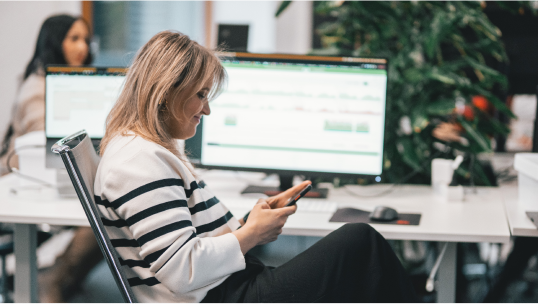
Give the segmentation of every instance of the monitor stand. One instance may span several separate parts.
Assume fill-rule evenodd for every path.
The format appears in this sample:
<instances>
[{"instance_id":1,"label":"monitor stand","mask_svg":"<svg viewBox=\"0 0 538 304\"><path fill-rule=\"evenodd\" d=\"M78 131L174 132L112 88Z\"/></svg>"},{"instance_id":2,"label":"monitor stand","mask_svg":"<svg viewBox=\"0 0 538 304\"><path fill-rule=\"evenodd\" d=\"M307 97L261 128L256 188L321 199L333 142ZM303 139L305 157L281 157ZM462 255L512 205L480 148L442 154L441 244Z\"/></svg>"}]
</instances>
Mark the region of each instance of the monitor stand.
<instances>
[{"instance_id":1,"label":"monitor stand","mask_svg":"<svg viewBox=\"0 0 538 304\"><path fill-rule=\"evenodd\" d=\"M289 175L279 174L280 186L278 187L264 186L260 186L250 185L241 192L241 194L258 193L262 193L268 196L273 196L279 194L284 191L292 187L293 175ZM313 187L304 197L309 198L327 198L328 193L328 189L324 188L317 188Z\"/></svg>"}]
</instances>

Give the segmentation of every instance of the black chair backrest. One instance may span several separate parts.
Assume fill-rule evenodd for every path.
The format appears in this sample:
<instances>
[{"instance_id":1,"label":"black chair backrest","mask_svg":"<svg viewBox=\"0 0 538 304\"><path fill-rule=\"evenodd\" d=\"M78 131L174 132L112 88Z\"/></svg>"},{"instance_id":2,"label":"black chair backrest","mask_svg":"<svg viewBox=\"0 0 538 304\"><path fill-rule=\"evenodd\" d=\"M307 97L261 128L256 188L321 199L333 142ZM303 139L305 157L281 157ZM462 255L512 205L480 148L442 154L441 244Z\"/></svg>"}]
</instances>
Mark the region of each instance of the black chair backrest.
<instances>
[{"instance_id":1,"label":"black chair backrest","mask_svg":"<svg viewBox=\"0 0 538 304\"><path fill-rule=\"evenodd\" d=\"M96 152L86 131L82 130L72 135L65 137L52 146L52 152L60 154L71 180L101 249L125 301L133 304L136 300L126 277L122 269L116 252L112 245L107 233L101 220L101 215L94 201L94 182L97 169L100 159Z\"/></svg>"}]
</instances>

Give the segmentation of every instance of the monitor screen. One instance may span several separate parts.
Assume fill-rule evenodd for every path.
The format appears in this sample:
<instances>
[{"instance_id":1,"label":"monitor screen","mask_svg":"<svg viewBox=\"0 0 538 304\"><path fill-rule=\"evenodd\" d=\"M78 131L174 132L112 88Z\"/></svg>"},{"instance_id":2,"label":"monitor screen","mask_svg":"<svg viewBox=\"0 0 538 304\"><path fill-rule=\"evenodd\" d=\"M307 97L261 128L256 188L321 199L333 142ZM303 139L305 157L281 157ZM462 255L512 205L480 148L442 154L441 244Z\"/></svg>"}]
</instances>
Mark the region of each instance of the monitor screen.
<instances>
[{"instance_id":1,"label":"monitor screen","mask_svg":"<svg viewBox=\"0 0 538 304\"><path fill-rule=\"evenodd\" d=\"M47 67L46 80L46 121L45 130L47 138L62 138L85 128L91 138L98 139L104 137L106 117L119 96L125 76L126 69L122 68L67 67Z\"/></svg>"},{"instance_id":2,"label":"monitor screen","mask_svg":"<svg viewBox=\"0 0 538 304\"><path fill-rule=\"evenodd\" d=\"M195 138L186 142L186 149L200 166L208 168L240 169L297 173L309 173L368 176L381 174L383 165L383 151L387 82L387 60L380 58L364 58L276 55L232 53L236 56L221 61L229 76L227 89L210 104L212 114L204 117Z\"/></svg>"},{"instance_id":3,"label":"monitor screen","mask_svg":"<svg viewBox=\"0 0 538 304\"><path fill-rule=\"evenodd\" d=\"M83 129L87 131L96 149L101 139L104 135L106 118L121 91L126 73L126 68L75 67L57 66L48 66L46 69L45 88L46 86L45 101L46 167L60 169L65 167L58 155L50 151L53 144L60 139Z\"/></svg>"}]
</instances>

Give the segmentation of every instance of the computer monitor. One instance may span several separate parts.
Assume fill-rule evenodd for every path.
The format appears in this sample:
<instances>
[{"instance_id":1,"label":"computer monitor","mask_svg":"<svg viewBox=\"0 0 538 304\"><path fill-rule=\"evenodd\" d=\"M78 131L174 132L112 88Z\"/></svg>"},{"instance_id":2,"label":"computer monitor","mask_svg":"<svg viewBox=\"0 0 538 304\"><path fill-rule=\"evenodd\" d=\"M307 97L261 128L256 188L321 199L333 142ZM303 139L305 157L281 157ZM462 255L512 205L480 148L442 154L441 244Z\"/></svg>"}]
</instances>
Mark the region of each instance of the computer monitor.
<instances>
[{"instance_id":1,"label":"computer monitor","mask_svg":"<svg viewBox=\"0 0 538 304\"><path fill-rule=\"evenodd\" d=\"M368 177L379 181L383 168L383 151L387 86L387 60L382 58L331 57L270 54L232 53L222 61L229 78L226 90L210 104L212 114L204 117L197 129L195 137L186 141L186 150L192 161L200 168L257 171L280 174L281 182L280 189L265 189L265 193L272 194L291 186L293 175L348 177ZM251 187L245 192L260 192L259 187Z\"/></svg>"},{"instance_id":2,"label":"computer monitor","mask_svg":"<svg viewBox=\"0 0 538 304\"><path fill-rule=\"evenodd\" d=\"M106 118L113 105L116 101L123 85L126 72L126 68L98 67L82 67L48 66L46 70L45 87L46 85L45 102L46 107L45 126L45 132L47 140L46 149L46 168L65 168L59 156L51 152L52 145L60 139L85 128L96 147L104 135Z\"/></svg>"}]
</instances>

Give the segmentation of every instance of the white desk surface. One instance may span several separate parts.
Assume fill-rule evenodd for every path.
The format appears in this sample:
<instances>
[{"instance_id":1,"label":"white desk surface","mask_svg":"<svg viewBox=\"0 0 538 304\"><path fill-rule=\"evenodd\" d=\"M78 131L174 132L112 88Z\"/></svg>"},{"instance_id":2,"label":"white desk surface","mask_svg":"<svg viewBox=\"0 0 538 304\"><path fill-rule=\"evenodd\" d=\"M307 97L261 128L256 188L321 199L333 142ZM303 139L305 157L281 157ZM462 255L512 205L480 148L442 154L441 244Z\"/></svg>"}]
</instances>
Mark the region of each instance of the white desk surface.
<instances>
[{"instance_id":1,"label":"white desk surface","mask_svg":"<svg viewBox=\"0 0 538 304\"><path fill-rule=\"evenodd\" d=\"M386 205L394 208L402 213L422 213L420 225L416 226L372 224L387 239L423 240L432 241L467 242L487 242L504 243L509 241L510 234L502 199L497 188L478 188L477 194L467 194L465 202L455 203L437 202L429 186L420 186L406 185L397 187L392 193L378 198L359 198L351 195L343 188L331 190L328 200L337 202L339 207L352 207L368 211L372 210L378 205ZM248 183L251 179L248 173L239 173L220 171L207 171L201 174L208 186L223 203L228 204L233 213L238 216L242 215L247 212L256 201L255 197L246 198L238 194ZM325 214L306 212L301 212L300 204L306 204L312 199L302 198L298 203L299 209L297 213L289 218L283 230L283 234L314 236L324 236L344 224L328 222L332 214ZM389 185L377 185L375 186L348 186L348 190L366 195L380 192ZM241 208L242 203L245 207Z\"/></svg>"},{"instance_id":2,"label":"white desk surface","mask_svg":"<svg viewBox=\"0 0 538 304\"><path fill-rule=\"evenodd\" d=\"M19 189L19 184L18 177L12 174L0 178L0 222L26 224L38 224L47 223L53 225L58 225L89 226L89 225L81 205L77 197L67 198L60 198L55 189L43 187L39 189L27 189L18 191L17 194L10 192L12 188Z\"/></svg>"},{"instance_id":3,"label":"white desk surface","mask_svg":"<svg viewBox=\"0 0 538 304\"><path fill-rule=\"evenodd\" d=\"M526 208L519 203L518 186L517 178L513 179L512 178L505 182L501 181L500 189L503 197L508 221L512 236L525 236L538 237L538 229L526 215ZM496 153L492 159L492 163L496 172L504 172L505 175L513 176L517 176L517 172L514 168L514 157L515 153Z\"/></svg>"},{"instance_id":4,"label":"white desk surface","mask_svg":"<svg viewBox=\"0 0 538 304\"><path fill-rule=\"evenodd\" d=\"M512 236L527 236L538 237L538 229L526 215L526 211L524 207L519 203L517 182L513 182L509 184L501 186L501 190L503 197L510 228Z\"/></svg>"},{"instance_id":5,"label":"white desk surface","mask_svg":"<svg viewBox=\"0 0 538 304\"><path fill-rule=\"evenodd\" d=\"M510 232L499 188L479 188L477 194L468 194L464 203L445 203L436 201L429 186L398 186L392 193L378 198L359 198L352 196L343 188L331 190L329 200L337 202L339 207L353 207L369 211L378 205L386 205L394 208L403 213L422 213L422 218L418 226L372 224L386 239L397 239L460 242L509 242ZM9 189L18 186L17 176L10 175L0 178L0 222L39 224L89 226L88 222L77 198L60 198L53 189L43 188L39 190L23 190L14 195ZM260 173L232 172L211 170L201 172L200 176L205 180L208 186L223 203L238 217L248 212L257 200L255 196L242 196L238 193L252 180L261 177ZM332 214L316 213L301 211L300 204L307 204L311 199L302 198L299 204L299 211L288 219L282 233L290 235L324 236L344 224L328 222ZM384 189L387 185L364 187L359 186L351 187L347 190L360 192L364 195L375 193Z\"/></svg>"}]
</instances>

